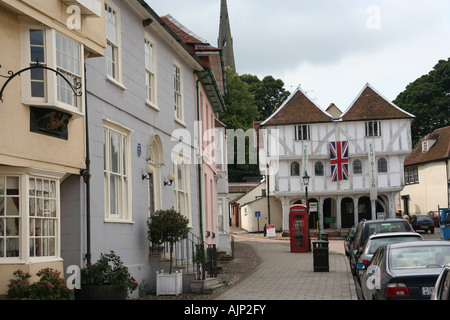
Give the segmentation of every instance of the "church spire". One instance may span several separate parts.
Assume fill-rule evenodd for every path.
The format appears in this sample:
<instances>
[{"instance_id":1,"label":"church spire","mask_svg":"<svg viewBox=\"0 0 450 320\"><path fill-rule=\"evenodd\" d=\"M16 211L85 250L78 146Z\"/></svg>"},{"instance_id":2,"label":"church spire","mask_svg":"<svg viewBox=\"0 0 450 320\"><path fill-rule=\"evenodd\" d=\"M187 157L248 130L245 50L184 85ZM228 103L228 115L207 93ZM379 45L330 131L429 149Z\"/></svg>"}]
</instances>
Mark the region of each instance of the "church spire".
<instances>
[{"instance_id":1,"label":"church spire","mask_svg":"<svg viewBox=\"0 0 450 320\"><path fill-rule=\"evenodd\" d=\"M227 6L227 0L221 0L220 22L219 29L218 46L222 51L225 67L231 67L234 72L236 72L234 56L233 47L233 40L231 35L231 31L229 18Z\"/></svg>"}]
</instances>

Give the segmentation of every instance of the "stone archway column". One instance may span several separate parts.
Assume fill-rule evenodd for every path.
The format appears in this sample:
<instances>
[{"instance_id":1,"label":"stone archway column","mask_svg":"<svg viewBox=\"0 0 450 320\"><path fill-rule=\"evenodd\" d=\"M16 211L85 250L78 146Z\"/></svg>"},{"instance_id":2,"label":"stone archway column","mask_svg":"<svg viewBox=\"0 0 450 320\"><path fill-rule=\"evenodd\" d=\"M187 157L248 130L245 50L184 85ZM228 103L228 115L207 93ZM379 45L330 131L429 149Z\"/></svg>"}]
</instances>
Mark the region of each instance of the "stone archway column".
<instances>
[{"instance_id":1,"label":"stone archway column","mask_svg":"<svg viewBox=\"0 0 450 320\"><path fill-rule=\"evenodd\" d=\"M337 230L341 230L342 223L341 208L341 204L343 197L342 198L339 194L336 200L335 198L336 204L336 226Z\"/></svg>"},{"instance_id":2,"label":"stone archway column","mask_svg":"<svg viewBox=\"0 0 450 320\"><path fill-rule=\"evenodd\" d=\"M284 197L280 197L281 202L282 206L282 232L284 233L288 233L290 232L289 227L289 222L290 204L290 200L288 197L282 196Z\"/></svg>"},{"instance_id":3,"label":"stone archway column","mask_svg":"<svg viewBox=\"0 0 450 320\"><path fill-rule=\"evenodd\" d=\"M376 218L376 200L370 200L371 206L371 214L372 220L375 220Z\"/></svg>"},{"instance_id":4,"label":"stone archway column","mask_svg":"<svg viewBox=\"0 0 450 320\"><path fill-rule=\"evenodd\" d=\"M353 201L354 209L354 222L355 228L358 225L359 221L359 214L358 209L359 197L352 197Z\"/></svg>"},{"instance_id":5,"label":"stone archway column","mask_svg":"<svg viewBox=\"0 0 450 320\"><path fill-rule=\"evenodd\" d=\"M319 205L318 212L318 218L320 222L320 223L319 227L322 232L324 229L324 213L323 209L324 197L322 196L320 196L318 200L318 207Z\"/></svg>"},{"instance_id":6,"label":"stone archway column","mask_svg":"<svg viewBox=\"0 0 450 320\"><path fill-rule=\"evenodd\" d=\"M391 219L396 218L396 210L395 206L396 192L390 192L388 196L388 208L389 212L388 213L388 217Z\"/></svg>"}]
</instances>

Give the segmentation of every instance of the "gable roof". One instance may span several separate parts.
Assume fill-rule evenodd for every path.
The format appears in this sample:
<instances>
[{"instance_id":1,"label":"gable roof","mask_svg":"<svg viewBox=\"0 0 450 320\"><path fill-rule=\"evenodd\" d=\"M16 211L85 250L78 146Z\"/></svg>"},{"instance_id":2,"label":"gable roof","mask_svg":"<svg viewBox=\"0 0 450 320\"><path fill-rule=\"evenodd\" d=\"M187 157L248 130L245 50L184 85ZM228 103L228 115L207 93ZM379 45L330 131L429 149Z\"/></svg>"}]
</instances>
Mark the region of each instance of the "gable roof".
<instances>
[{"instance_id":1,"label":"gable roof","mask_svg":"<svg viewBox=\"0 0 450 320\"><path fill-rule=\"evenodd\" d=\"M412 165L434 161L444 160L450 158L450 126L445 127L441 128L435 130L422 139L420 143L418 143L410 154L405 158L404 165ZM434 144L429 148L427 152L422 152L422 142L426 140L435 140Z\"/></svg>"},{"instance_id":2,"label":"gable roof","mask_svg":"<svg viewBox=\"0 0 450 320\"><path fill-rule=\"evenodd\" d=\"M300 88L297 88L272 115L260 124L260 126L275 125L285 125L303 123L332 122L332 116L318 107Z\"/></svg>"},{"instance_id":3,"label":"gable roof","mask_svg":"<svg viewBox=\"0 0 450 320\"><path fill-rule=\"evenodd\" d=\"M340 120L344 121L369 120L394 119L413 118L415 116L403 110L385 98L379 93L368 83L367 83L357 97L342 115Z\"/></svg>"}]
</instances>

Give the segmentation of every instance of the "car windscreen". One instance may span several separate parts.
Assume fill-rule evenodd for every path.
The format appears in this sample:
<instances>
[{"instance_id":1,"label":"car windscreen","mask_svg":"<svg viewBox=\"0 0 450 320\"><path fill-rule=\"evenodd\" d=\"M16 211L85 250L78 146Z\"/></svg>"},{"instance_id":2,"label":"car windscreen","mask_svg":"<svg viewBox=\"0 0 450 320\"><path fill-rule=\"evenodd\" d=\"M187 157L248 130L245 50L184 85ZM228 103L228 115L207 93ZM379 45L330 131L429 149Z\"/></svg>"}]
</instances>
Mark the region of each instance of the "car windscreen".
<instances>
[{"instance_id":1,"label":"car windscreen","mask_svg":"<svg viewBox=\"0 0 450 320\"><path fill-rule=\"evenodd\" d=\"M428 216L416 216L418 222L419 221L431 221L431 218Z\"/></svg>"},{"instance_id":2,"label":"car windscreen","mask_svg":"<svg viewBox=\"0 0 450 320\"><path fill-rule=\"evenodd\" d=\"M381 245L386 244L398 242L423 240L422 239L419 235L415 236L411 235L412 236L407 235L409 236L394 236L378 238L371 239L369 243L367 253L370 254L374 254L375 252Z\"/></svg>"},{"instance_id":3,"label":"car windscreen","mask_svg":"<svg viewBox=\"0 0 450 320\"><path fill-rule=\"evenodd\" d=\"M391 270L406 269L418 269L438 267L442 267L446 264L450 263L450 247L442 246L427 246L425 247L417 247L395 248L391 249L389 255L389 266Z\"/></svg>"},{"instance_id":4,"label":"car windscreen","mask_svg":"<svg viewBox=\"0 0 450 320\"><path fill-rule=\"evenodd\" d=\"M411 231L408 222L399 221L397 222L391 222L375 223L368 225L368 232L367 236L374 234L393 232L407 232Z\"/></svg>"}]
</instances>

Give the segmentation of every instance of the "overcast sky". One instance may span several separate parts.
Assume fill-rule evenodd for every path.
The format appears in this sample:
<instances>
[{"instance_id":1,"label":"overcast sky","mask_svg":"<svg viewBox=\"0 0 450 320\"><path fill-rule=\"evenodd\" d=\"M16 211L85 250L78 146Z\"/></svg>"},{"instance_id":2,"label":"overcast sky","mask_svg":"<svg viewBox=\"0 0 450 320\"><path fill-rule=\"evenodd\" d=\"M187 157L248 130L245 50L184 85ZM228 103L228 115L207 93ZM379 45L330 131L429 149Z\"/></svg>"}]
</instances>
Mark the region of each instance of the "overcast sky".
<instances>
[{"instance_id":1,"label":"overcast sky","mask_svg":"<svg viewBox=\"0 0 450 320\"><path fill-rule=\"evenodd\" d=\"M282 80L290 92L299 85L321 108L326 109L330 103L334 103L344 112L367 82L388 99L393 100L413 81L422 75L428 73L439 60L450 58L450 0L257 0L227 0L232 33L237 73L257 75L260 79L268 75ZM187 28L213 45L217 46L220 12L220 0L145 0L159 16L170 14Z\"/></svg>"}]
</instances>

